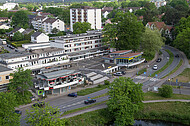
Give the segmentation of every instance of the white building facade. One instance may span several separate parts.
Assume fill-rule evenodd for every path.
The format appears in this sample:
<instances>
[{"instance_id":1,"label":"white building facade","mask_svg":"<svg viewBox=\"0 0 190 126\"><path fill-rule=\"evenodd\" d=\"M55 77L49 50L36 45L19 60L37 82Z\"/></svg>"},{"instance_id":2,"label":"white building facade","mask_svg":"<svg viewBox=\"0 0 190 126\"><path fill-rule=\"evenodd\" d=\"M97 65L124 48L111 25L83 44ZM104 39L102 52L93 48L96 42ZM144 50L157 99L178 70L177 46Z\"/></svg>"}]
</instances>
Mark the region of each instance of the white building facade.
<instances>
[{"instance_id":1,"label":"white building facade","mask_svg":"<svg viewBox=\"0 0 190 126\"><path fill-rule=\"evenodd\" d=\"M5 9L9 10L13 9L16 5L19 6L19 4L17 3L6 3L4 4L2 5L4 6L0 6L0 9L5 10Z\"/></svg>"},{"instance_id":2,"label":"white building facade","mask_svg":"<svg viewBox=\"0 0 190 126\"><path fill-rule=\"evenodd\" d=\"M164 0L151 0L150 2L154 3L157 8L162 7L160 6L164 6L168 3Z\"/></svg>"},{"instance_id":3,"label":"white building facade","mask_svg":"<svg viewBox=\"0 0 190 126\"><path fill-rule=\"evenodd\" d=\"M39 32L36 32L32 34L31 37L31 42L36 43L50 42L49 41L49 36L48 36L43 33Z\"/></svg>"},{"instance_id":4,"label":"white building facade","mask_svg":"<svg viewBox=\"0 0 190 126\"><path fill-rule=\"evenodd\" d=\"M70 28L72 32L73 30L73 24L75 24L77 22L89 22L91 25L91 29L101 29L101 9L94 8L88 7L83 7L79 9L78 7L78 9L74 8L70 9Z\"/></svg>"}]
</instances>

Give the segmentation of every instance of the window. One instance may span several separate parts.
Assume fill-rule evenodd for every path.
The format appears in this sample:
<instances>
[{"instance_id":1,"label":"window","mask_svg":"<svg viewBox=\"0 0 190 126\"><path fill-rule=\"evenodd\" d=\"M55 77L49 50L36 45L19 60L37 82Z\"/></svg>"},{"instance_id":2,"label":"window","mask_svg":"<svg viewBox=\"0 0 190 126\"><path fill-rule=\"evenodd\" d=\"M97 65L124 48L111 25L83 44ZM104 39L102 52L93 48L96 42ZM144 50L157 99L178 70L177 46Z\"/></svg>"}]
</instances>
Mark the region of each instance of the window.
<instances>
[{"instance_id":1,"label":"window","mask_svg":"<svg viewBox=\"0 0 190 126\"><path fill-rule=\"evenodd\" d=\"M0 76L0 81L2 81L2 78Z\"/></svg>"},{"instance_id":2,"label":"window","mask_svg":"<svg viewBox=\"0 0 190 126\"><path fill-rule=\"evenodd\" d=\"M6 80L9 80L9 76L6 76Z\"/></svg>"}]
</instances>

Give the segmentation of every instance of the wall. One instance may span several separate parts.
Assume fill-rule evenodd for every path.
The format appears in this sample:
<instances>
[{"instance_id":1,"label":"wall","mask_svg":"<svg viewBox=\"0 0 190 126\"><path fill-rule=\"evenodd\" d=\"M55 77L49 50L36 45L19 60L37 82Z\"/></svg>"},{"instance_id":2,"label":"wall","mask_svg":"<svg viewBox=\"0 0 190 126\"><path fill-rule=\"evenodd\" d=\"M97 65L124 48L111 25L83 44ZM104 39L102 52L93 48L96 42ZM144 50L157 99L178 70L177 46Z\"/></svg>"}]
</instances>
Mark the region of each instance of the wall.
<instances>
[{"instance_id":1,"label":"wall","mask_svg":"<svg viewBox=\"0 0 190 126\"><path fill-rule=\"evenodd\" d=\"M0 75L1 78L0 85L2 84L6 84L9 83L9 80L6 80L6 76L9 76L11 72L12 73L14 71L7 71L5 72L1 72ZM12 79L11 75L9 79Z\"/></svg>"}]
</instances>

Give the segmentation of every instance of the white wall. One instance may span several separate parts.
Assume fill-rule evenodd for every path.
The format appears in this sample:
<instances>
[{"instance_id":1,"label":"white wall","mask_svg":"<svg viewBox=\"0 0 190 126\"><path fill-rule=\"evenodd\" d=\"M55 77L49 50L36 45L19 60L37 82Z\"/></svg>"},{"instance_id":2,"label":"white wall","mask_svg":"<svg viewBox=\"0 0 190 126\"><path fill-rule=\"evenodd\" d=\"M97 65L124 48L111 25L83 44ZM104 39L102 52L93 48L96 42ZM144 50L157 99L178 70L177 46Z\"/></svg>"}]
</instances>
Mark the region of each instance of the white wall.
<instances>
[{"instance_id":1,"label":"white wall","mask_svg":"<svg viewBox=\"0 0 190 126\"><path fill-rule=\"evenodd\" d=\"M94 15L95 17L94 10L95 9L88 9L87 12L87 23L88 21L91 25L91 28L94 29L95 29L95 20Z\"/></svg>"},{"instance_id":2,"label":"white wall","mask_svg":"<svg viewBox=\"0 0 190 126\"><path fill-rule=\"evenodd\" d=\"M101 9L96 9L96 29L101 29Z\"/></svg>"}]
</instances>

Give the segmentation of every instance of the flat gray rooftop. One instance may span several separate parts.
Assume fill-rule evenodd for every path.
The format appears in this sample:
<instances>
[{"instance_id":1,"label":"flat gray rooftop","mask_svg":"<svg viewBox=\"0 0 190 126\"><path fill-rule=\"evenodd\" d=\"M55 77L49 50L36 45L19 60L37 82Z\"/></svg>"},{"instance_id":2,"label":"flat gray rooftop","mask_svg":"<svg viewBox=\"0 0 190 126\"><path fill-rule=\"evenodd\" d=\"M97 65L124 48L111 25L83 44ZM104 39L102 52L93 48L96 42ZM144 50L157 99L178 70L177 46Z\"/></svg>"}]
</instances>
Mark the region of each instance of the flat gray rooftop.
<instances>
[{"instance_id":1,"label":"flat gray rooftop","mask_svg":"<svg viewBox=\"0 0 190 126\"><path fill-rule=\"evenodd\" d=\"M60 51L61 51L65 50L63 49L52 47L47 47L49 48L38 49L32 50L32 53L39 54L46 52Z\"/></svg>"},{"instance_id":2,"label":"flat gray rooftop","mask_svg":"<svg viewBox=\"0 0 190 126\"><path fill-rule=\"evenodd\" d=\"M74 70L61 70L57 71L46 73L39 75L37 75L37 78L47 79L51 79L63 76L74 73L76 71Z\"/></svg>"},{"instance_id":3,"label":"flat gray rooftop","mask_svg":"<svg viewBox=\"0 0 190 126\"><path fill-rule=\"evenodd\" d=\"M10 52L12 53L8 53L0 54L0 58L4 58L7 59L19 57L31 55L33 54L26 52Z\"/></svg>"},{"instance_id":4,"label":"flat gray rooftop","mask_svg":"<svg viewBox=\"0 0 190 126\"><path fill-rule=\"evenodd\" d=\"M5 67L0 65L0 72L11 71L12 69Z\"/></svg>"}]
</instances>

